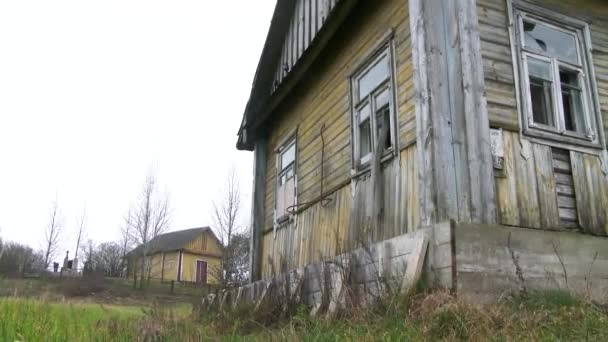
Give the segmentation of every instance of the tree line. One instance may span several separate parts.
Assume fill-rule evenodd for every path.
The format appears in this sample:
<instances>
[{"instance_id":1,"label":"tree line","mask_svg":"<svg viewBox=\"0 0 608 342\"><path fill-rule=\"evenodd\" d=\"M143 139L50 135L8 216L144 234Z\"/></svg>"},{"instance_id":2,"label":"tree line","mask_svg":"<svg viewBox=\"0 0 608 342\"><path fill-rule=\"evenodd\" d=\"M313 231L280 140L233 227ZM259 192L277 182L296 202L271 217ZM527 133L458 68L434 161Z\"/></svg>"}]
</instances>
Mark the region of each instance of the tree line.
<instances>
[{"instance_id":1,"label":"tree line","mask_svg":"<svg viewBox=\"0 0 608 342\"><path fill-rule=\"evenodd\" d=\"M159 191L155 175L151 172L142 184L138 196L127 211L119 240L97 244L86 237L86 210L77 220L73 235L77 238L76 247L73 258L80 260L77 267L85 275L93 273L102 274L109 277L125 277L130 273L134 283L134 287L143 288L150 282L151 264L145 261L150 259L149 251L150 241L171 229L171 209L168 193ZM219 280L221 284L228 286L240 285L248 281L249 245L248 226L241 224L242 201L239 182L233 169L228 176L219 201L213 201L213 228L224 248L221 268L208 271ZM32 273L49 272L53 269L51 264L57 258L62 239L66 233L63 218L56 198L52 205L47 225L44 228L44 240L41 250L35 250L28 246L13 242L0 241L0 276L22 276ZM128 255L136 246L142 246L136 255ZM137 263L128 264L128 257L132 257Z\"/></svg>"}]
</instances>

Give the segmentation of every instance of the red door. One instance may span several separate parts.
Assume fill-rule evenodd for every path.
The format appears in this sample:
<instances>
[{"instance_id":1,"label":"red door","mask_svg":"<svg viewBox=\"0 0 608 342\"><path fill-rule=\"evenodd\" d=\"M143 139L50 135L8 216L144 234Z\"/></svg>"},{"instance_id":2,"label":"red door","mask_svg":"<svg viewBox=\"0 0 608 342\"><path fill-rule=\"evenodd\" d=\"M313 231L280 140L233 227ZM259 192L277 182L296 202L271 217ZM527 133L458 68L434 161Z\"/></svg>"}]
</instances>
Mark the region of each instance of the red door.
<instances>
[{"instance_id":1,"label":"red door","mask_svg":"<svg viewBox=\"0 0 608 342\"><path fill-rule=\"evenodd\" d=\"M203 261L197 261L197 265L196 278L197 283L201 283L206 284L207 282L207 262Z\"/></svg>"}]
</instances>

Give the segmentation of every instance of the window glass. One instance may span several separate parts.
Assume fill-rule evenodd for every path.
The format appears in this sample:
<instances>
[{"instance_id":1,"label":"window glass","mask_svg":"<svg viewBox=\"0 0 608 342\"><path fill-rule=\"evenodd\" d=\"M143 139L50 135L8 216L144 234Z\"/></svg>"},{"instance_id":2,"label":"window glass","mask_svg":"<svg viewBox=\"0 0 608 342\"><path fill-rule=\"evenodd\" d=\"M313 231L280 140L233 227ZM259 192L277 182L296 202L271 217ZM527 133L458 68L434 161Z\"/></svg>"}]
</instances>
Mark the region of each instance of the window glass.
<instances>
[{"instance_id":1,"label":"window glass","mask_svg":"<svg viewBox=\"0 0 608 342\"><path fill-rule=\"evenodd\" d=\"M551 63L532 58L528 58L528 66L530 89L530 94L533 118L534 122L540 124L556 127L553 107L552 85L553 86L551 70Z\"/></svg>"},{"instance_id":2,"label":"window glass","mask_svg":"<svg viewBox=\"0 0 608 342\"><path fill-rule=\"evenodd\" d=\"M524 20L523 23L525 46L531 49L541 51L550 56L555 57L563 61L569 62L574 64L578 64L578 54L575 36L552 28L547 25L540 23Z\"/></svg>"},{"instance_id":3,"label":"window glass","mask_svg":"<svg viewBox=\"0 0 608 342\"><path fill-rule=\"evenodd\" d=\"M281 158L281 168L282 170L286 168L290 164L295 161L295 144L292 144L282 153Z\"/></svg>"},{"instance_id":4,"label":"window glass","mask_svg":"<svg viewBox=\"0 0 608 342\"><path fill-rule=\"evenodd\" d=\"M359 139L360 143L359 148L360 157L363 157L371 153L371 125L369 117L359 125Z\"/></svg>"},{"instance_id":5,"label":"window glass","mask_svg":"<svg viewBox=\"0 0 608 342\"><path fill-rule=\"evenodd\" d=\"M374 89L388 78L390 74L389 71L389 67L388 58L385 54L380 60L367 71L364 75L359 78L358 85L358 99L360 100L370 94Z\"/></svg>"},{"instance_id":6,"label":"window glass","mask_svg":"<svg viewBox=\"0 0 608 342\"><path fill-rule=\"evenodd\" d=\"M582 91L579 81L579 77L578 72L560 68L560 75L562 100L564 115L565 130L581 133L585 132L583 131L584 124L581 120L583 116Z\"/></svg>"},{"instance_id":7,"label":"window glass","mask_svg":"<svg viewBox=\"0 0 608 342\"><path fill-rule=\"evenodd\" d=\"M359 111L359 116L358 114L359 120L359 122L361 122L369 118L370 114L370 108L369 104L365 104Z\"/></svg>"},{"instance_id":8,"label":"window glass","mask_svg":"<svg viewBox=\"0 0 608 342\"><path fill-rule=\"evenodd\" d=\"M384 106L379 112L378 111L376 116L377 124L377 134L378 138L383 140L383 145L384 151L388 149L392 146L390 132L390 110L388 106ZM383 129L385 126L387 130L383 131Z\"/></svg>"},{"instance_id":9,"label":"window glass","mask_svg":"<svg viewBox=\"0 0 608 342\"><path fill-rule=\"evenodd\" d=\"M532 57L528 57L528 71L530 76L541 79L546 80L551 82L553 77L552 74L552 67L550 62L545 61L537 59Z\"/></svg>"},{"instance_id":10,"label":"window glass","mask_svg":"<svg viewBox=\"0 0 608 342\"><path fill-rule=\"evenodd\" d=\"M384 90L379 94L375 97L375 105L378 111L379 108L380 109L385 106L388 106L389 102L390 95L389 88L387 88Z\"/></svg>"}]
</instances>

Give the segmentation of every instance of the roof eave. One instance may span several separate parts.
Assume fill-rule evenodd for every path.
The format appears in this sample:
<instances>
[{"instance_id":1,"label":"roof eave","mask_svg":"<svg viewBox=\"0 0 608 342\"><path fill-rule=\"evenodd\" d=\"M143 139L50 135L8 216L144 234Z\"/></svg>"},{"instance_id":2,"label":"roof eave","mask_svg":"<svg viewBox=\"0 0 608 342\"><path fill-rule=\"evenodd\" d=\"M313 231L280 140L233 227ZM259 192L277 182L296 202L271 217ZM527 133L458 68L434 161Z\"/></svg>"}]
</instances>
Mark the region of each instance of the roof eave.
<instances>
[{"instance_id":1,"label":"roof eave","mask_svg":"<svg viewBox=\"0 0 608 342\"><path fill-rule=\"evenodd\" d=\"M270 65L275 65L276 60L264 60L267 55L263 53L257 69L250 97L244 112L236 146L238 150L253 150L259 128L272 112L285 98L304 76L308 69L324 49L335 33L345 20L358 1L353 0L349 1L341 1L336 10L331 13L321 30L293 68L286 76L277 89L271 94L269 90L274 76L274 68L263 67ZM279 43L272 41L276 36L269 36L273 30L274 18L265 46L265 50L271 46L276 45L282 46L285 32L281 32ZM262 79L261 75L270 80L266 87L258 80ZM291 12L286 23L289 24ZM280 48L277 56L280 58ZM296 1L292 1L294 6ZM268 90L267 94L263 93Z\"/></svg>"}]
</instances>

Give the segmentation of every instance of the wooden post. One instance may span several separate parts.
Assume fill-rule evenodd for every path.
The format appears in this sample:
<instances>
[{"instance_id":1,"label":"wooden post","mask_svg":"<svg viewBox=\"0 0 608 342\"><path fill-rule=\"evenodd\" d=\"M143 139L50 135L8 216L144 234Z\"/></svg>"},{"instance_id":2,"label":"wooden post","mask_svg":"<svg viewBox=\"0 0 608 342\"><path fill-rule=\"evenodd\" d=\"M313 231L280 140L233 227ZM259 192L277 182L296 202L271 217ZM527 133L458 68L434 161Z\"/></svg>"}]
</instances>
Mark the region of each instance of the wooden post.
<instances>
[{"instance_id":1,"label":"wooden post","mask_svg":"<svg viewBox=\"0 0 608 342\"><path fill-rule=\"evenodd\" d=\"M454 219L459 222L496 223L496 199L490 145L488 112L484 93L485 89L476 6L476 0L409 0L416 99L417 141L420 212L421 226L430 226L438 222Z\"/></svg>"},{"instance_id":2,"label":"wooden post","mask_svg":"<svg viewBox=\"0 0 608 342\"><path fill-rule=\"evenodd\" d=\"M173 280L171 280L170 293L173 294L174 292L174 287L175 281Z\"/></svg>"},{"instance_id":3,"label":"wooden post","mask_svg":"<svg viewBox=\"0 0 608 342\"><path fill-rule=\"evenodd\" d=\"M255 142L254 157L254 174L252 204L252 229L250 239L250 283L261 279L261 270L262 260L261 253L263 234L265 210L264 211L265 197L265 187L267 152L267 138L260 138Z\"/></svg>"}]
</instances>

